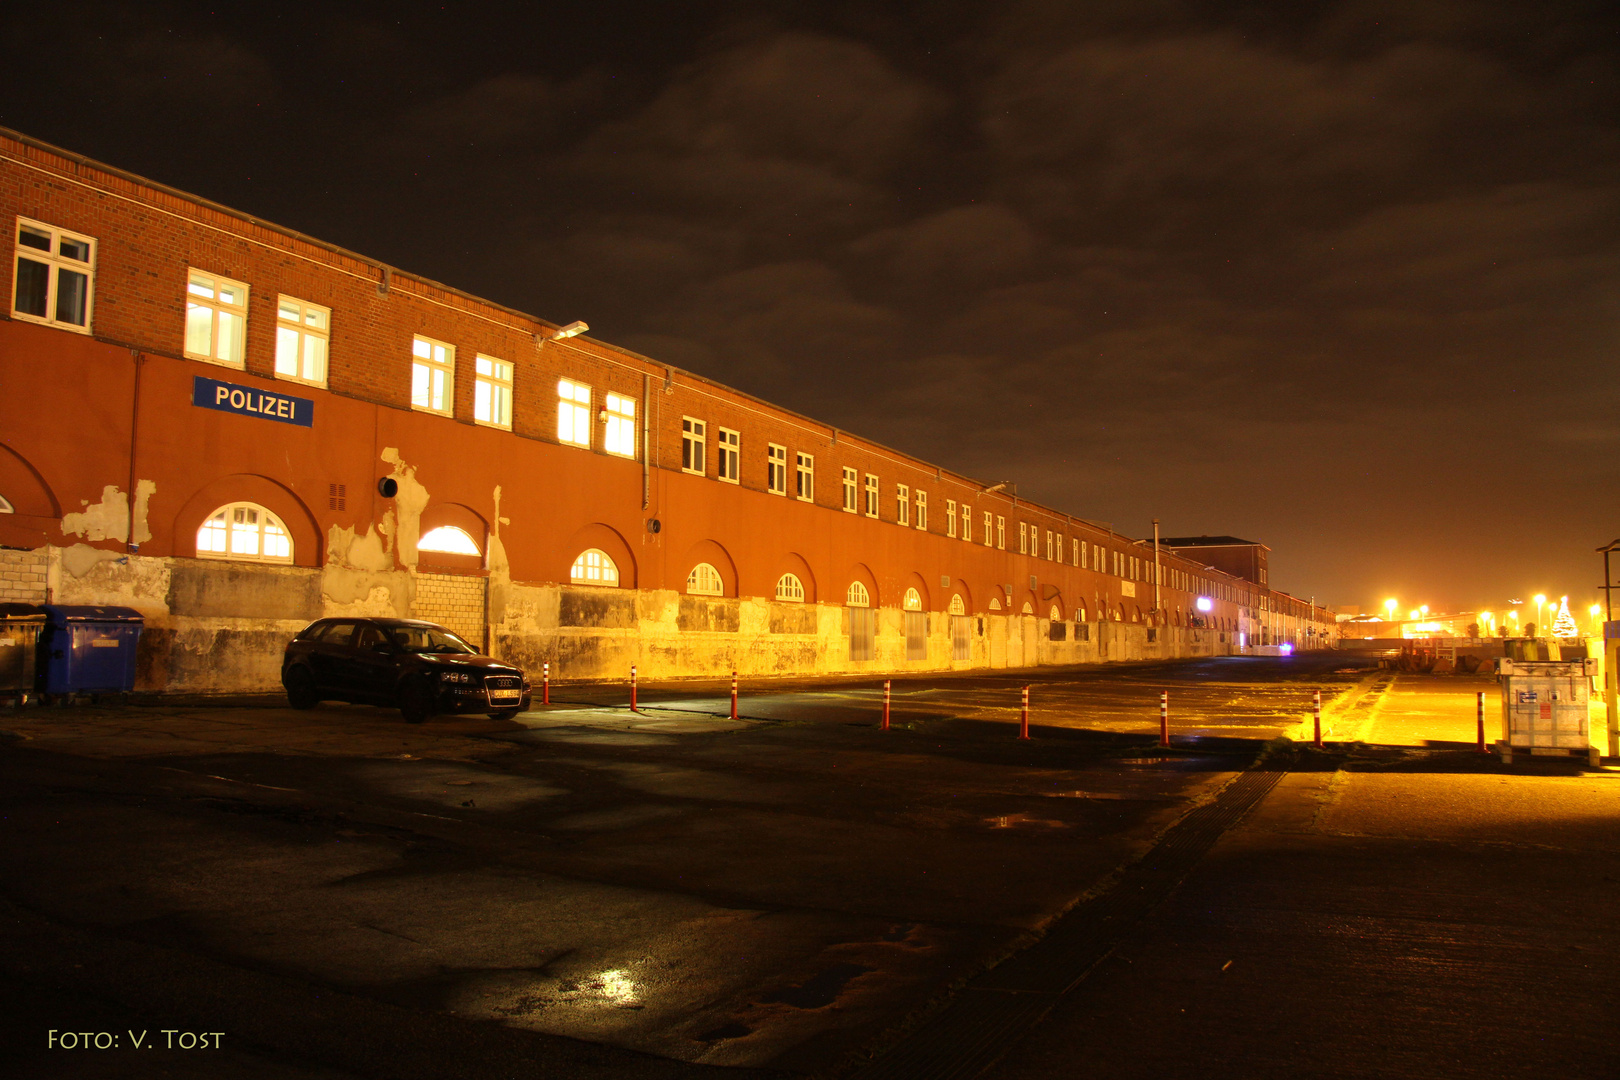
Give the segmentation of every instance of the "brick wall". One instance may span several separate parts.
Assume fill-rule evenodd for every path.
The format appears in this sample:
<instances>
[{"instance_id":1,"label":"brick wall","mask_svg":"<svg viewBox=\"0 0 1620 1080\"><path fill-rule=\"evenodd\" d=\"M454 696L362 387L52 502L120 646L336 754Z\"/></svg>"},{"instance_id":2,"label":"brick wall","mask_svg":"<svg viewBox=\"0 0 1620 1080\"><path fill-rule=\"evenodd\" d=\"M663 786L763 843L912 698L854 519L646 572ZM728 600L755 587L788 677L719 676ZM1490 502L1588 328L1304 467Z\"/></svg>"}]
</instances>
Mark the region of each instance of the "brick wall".
<instances>
[{"instance_id":1,"label":"brick wall","mask_svg":"<svg viewBox=\"0 0 1620 1080\"><path fill-rule=\"evenodd\" d=\"M412 606L412 617L437 623L454 631L480 650L484 648L486 613L485 603L486 583L483 577L418 572L415 576L415 594Z\"/></svg>"},{"instance_id":2,"label":"brick wall","mask_svg":"<svg viewBox=\"0 0 1620 1080\"><path fill-rule=\"evenodd\" d=\"M0 602L19 602L41 604L47 601L47 565L45 552L7 549L0 549Z\"/></svg>"}]
</instances>

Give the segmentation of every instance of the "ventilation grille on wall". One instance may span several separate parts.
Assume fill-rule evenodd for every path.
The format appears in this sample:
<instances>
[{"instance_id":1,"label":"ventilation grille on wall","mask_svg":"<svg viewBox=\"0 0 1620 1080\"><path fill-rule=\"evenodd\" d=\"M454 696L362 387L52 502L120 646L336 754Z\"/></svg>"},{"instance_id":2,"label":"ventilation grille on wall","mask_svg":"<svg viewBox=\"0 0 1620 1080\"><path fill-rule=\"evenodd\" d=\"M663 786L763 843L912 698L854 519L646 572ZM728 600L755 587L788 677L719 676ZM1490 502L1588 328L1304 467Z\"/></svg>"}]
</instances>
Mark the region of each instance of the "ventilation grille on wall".
<instances>
[{"instance_id":1,"label":"ventilation grille on wall","mask_svg":"<svg viewBox=\"0 0 1620 1080\"><path fill-rule=\"evenodd\" d=\"M329 484L329 508L333 510L346 510L346 484Z\"/></svg>"}]
</instances>

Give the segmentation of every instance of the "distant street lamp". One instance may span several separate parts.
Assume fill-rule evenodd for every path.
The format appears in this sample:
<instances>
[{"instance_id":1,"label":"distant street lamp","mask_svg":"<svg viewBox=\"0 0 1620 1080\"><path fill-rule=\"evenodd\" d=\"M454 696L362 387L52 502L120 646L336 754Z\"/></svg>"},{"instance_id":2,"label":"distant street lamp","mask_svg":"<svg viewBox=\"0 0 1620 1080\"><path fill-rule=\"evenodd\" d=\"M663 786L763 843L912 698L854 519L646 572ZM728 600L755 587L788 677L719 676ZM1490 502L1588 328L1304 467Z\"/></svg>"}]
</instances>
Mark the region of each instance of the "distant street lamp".
<instances>
[{"instance_id":1,"label":"distant street lamp","mask_svg":"<svg viewBox=\"0 0 1620 1080\"><path fill-rule=\"evenodd\" d=\"M1396 598L1390 598L1385 601L1384 606L1387 612L1389 621L1395 621L1396 616L1397 602Z\"/></svg>"},{"instance_id":2,"label":"distant street lamp","mask_svg":"<svg viewBox=\"0 0 1620 1080\"><path fill-rule=\"evenodd\" d=\"M1544 625L1542 614L1546 598L1545 594L1537 594L1534 598L1537 608L1537 617L1535 625L1537 629L1538 633L1543 629Z\"/></svg>"}]
</instances>

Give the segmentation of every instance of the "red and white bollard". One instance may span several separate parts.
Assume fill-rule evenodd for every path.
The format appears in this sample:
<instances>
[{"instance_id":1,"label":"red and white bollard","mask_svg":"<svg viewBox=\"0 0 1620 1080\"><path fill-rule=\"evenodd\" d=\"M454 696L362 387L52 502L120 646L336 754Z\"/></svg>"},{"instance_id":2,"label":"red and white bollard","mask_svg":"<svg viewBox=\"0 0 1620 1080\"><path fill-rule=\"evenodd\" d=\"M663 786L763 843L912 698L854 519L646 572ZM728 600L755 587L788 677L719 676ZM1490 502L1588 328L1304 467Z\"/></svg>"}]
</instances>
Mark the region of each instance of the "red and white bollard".
<instances>
[{"instance_id":1,"label":"red and white bollard","mask_svg":"<svg viewBox=\"0 0 1620 1080\"><path fill-rule=\"evenodd\" d=\"M1319 688L1313 692L1314 747L1323 748L1321 721L1321 693Z\"/></svg>"},{"instance_id":2,"label":"red and white bollard","mask_svg":"<svg viewBox=\"0 0 1620 1080\"><path fill-rule=\"evenodd\" d=\"M1168 692L1162 690L1160 704L1160 740L1159 745L1164 748L1170 747L1168 716Z\"/></svg>"},{"instance_id":3,"label":"red and white bollard","mask_svg":"<svg viewBox=\"0 0 1620 1080\"><path fill-rule=\"evenodd\" d=\"M1021 701L1021 711L1019 740L1029 740L1029 686L1025 684L1022 688Z\"/></svg>"},{"instance_id":4,"label":"red and white bollard","mask_svg":"<svg viewBox=\"0 0 1620 1080\"><path fill-rule=\"evenodd\" d=\"M549 662L543 662L543 704L549 705Z\"/></svg>"},{"instance_id":5,"label":"red and white bollard","mask_svg":"<svg viewBox=\"0 0 1620 1080\"><path fill-rule=\"evenodd\" d=\"M891 680L885 680L883 687L883 702L882 707L881 730L886 731L890 729L891 699Z\"/></svg>"},{"instance_id":6,"label":"red and white bollard","mask_svg":"<svg viewBox=\"0 0 1620 1080\"><path fill-rule=\"evenodd\" d=\"M636 665L632 665L630 671L630 710L633 712L638 711L637 706L637 669Z\"/></svg>"},{"instance_id":7,"label":"red and white bollard","mask_svg":"<svg viewBox=\"0 0 1620 1080\"><path fill-rule=\"evenodd\" d=\"M738 675L734 669L732 677L731 690L731 704L730 719L734 721L738 720Z\"/></svg>"},{"instance_id":8,"label":"red and white bollard","mask_svg":"<svg viewBox=\"0 0 1620 1080\"><path fill-rule=\"evenodd\" d=\"M1486 746L1485 723L1485 692L1477 692L1477 752L1482 753L1490 753Z\"/></svg>"}]
</instances>

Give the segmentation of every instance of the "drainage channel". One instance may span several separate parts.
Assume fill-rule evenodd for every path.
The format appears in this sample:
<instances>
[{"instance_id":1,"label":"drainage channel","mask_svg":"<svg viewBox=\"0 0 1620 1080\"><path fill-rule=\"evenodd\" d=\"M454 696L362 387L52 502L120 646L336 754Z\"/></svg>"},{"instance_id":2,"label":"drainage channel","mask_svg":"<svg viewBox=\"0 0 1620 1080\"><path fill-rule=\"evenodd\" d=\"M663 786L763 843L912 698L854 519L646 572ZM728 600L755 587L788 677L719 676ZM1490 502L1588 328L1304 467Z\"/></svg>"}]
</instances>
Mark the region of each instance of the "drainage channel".
<instances>
[{"instance_id":1,"label":"drainage channel","mask_svg":"<svg viewBox=\"0 0 1620 1080\"><path fill-rule=\"evenodd\" d=\"M1138 862L1124 870L1114 888L1073 908L1041 941L973 980L948 1006L882 1056L854 1073L851 1080L970 1080L989 1068L1115 948L1135 925L1168 896L1219 838L1265 797L1285 773L1262 765L1245 771L1225 787L1214 800L1190 811Z\"/></svg>"}]
</instances>

